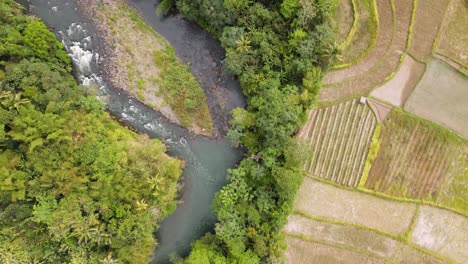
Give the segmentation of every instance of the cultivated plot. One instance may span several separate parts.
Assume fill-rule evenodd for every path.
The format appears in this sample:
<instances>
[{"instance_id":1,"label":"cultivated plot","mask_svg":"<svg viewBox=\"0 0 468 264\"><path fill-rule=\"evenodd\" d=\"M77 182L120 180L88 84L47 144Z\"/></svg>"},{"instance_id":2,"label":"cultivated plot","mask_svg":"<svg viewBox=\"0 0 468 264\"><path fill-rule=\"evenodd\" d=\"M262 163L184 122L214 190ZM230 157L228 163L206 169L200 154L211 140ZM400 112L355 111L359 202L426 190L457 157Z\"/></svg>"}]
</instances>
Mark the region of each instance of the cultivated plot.
<instances>
[{"instance_id":1,"label":"cultivated plot","mask_svg":"<svg viewBox=\"0 0 468 264\"><path fill-rule=\"evenodd\" d=\"M357 22L354 18L356 15L357 10L355 10L355 0L339 0L336 10L335 16L335 20L336 24L335 25L336 39L337 43L342 44L348 39L352 37L351 32L356 30L352 28L357 26Z\"/></svg>"},{"instance_id":2,"label":"cultivated plot","mask_svg":"<svg viewBox=\"0 0 468 264\"><path fill-rule=\"evenodd\" d=\"M304 169L309 176L322 178L336 182L343 185L357 187L361 175L368 151L371 137L377 122L377 120L373 112L366 103L360 103L358 99L348 101L328 107L313 110L310 112L308 122L299 133L299 137L303 142L312 152L311 158L305 162Z\"/></svg>"},{"instance_id":3,"label":"cultivated plot","mask_svg":"<svg viewBox=\"0 0 468 264\"><path fill-rule=\"evenodd\" d=\"M414 248L414 247L401 243L400 243L396 251L395 255L393 259L390 263L406 264L443 264L448 262L438 258L434 256L423 252Z\"/></svg>"},{"instance_id":4,"label":"cultivated plot","mask_svg":"<svg viewBox=\"0 0 468 264\"><path fill-rule=\"evenodd\" d=\"M468 139L468 104L465 99L468 98L468 77L463 76L446 64L437 60L431 60L427 66L426 72L414 91L409 98L405 105L404 109L453 130L464 137Z\"/></svg>"},{"instance_id":5,"label":"cultivated plot","mask_svg":"<svg viewBox=\"0 0 468 264\"><path fill-rule=\"evenodd\" d=\"M344 50L342 54L342 60L339 64L347 64L355 62L357 60L370 49L374 46L378 33L378 23L376 6L374 5L374 1L364 0L354 0L350 1L339 1L339 10L354 8L353 16L353 20L356 19L354 26L351 26L351 36L343 42L341 46Z\"/></svg>"},{"instance_id":6,"label":"cultivated plot","mask_svg":"<svg viewBox=\"0 0 468 264\"><path fill-rule=\"evenodd\" d=\"M458 166L458 161L463 153L463 140L450 132L431 123L409 115L399 110L394 110L383 124L380 139L380 147L377 157L373 163L366 184L367 188L395 196L420 199L433 199L437 193L445 179L449 178L462 172L464 167Z\"/></svg>"},{"instance_id":7,"label":"cultivated plot","mask_svg":"<svg viewBox=\"0 0 468 264\"><path fill-rule=\"evenodd\" d=\"M412 264L418 263L433 264L446 263L446 262L422 251L413 245L408 244L408 242L400 239L393 238L377 232L360 228L346 224L340 224L329 222L325 219L318 220L298 214L292 214L288 219L288 223L283 231L288 237L305 240L301 243L296 240L289 244L288 252L292 253L297 250L290 247L300 246L299 248L306 246L308 241L323 244L341 249L345 249L357 253L370 256L374 258L382 259L387 263ZM305 252L312 256L313 252ZM290 257L295 257L299 254L295 253L296 254Z\"/></svg>"}]
</instances>

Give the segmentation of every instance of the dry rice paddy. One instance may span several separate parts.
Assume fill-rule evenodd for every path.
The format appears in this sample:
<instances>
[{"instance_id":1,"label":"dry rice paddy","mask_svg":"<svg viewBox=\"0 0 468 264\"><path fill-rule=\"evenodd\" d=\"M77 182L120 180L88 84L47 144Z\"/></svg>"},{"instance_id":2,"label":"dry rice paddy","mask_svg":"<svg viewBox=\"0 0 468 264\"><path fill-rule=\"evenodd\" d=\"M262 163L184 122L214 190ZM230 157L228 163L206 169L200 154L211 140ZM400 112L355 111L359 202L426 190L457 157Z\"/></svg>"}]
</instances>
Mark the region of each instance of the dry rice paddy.
<instances>
[{"instance_id":1,"label":"dry rice paddy","mask_svg":"<svg viewBox=\"0 0 468 264\"><path fill-rule=\"evenodd\" d=\"M434 42L441 26L444 16L446 10L450 0L417 0L417 6L413 23L414 23L411 47L409 53L419 60L426 61L432 52Z\"/></svg>"},{"instance_id":2,"label":"dry rice paddy","mask_svg":"<svg viewBox=\"0 0 468 264\"><path fill-rule=\"evenodd\" d=\"M350 190L341 189L337 187L306 177L297 195L295 207L296 210L305 214L334 220L335 221L366 227L396 236L404 235L410 230L412 219L416 211L416 204L411 203L397 202L376 197L372 195Z\"/></svg>"},{"instance_id":3,"label":"dry rice paddy","mask_svg":"<svg viewBox=\"0 0 468 264\"><path fill-rule=\"evenodd\" d=\"M304 169L308 175L336 182L343 185L356 187L360 178L366 158L372 134L377 123L376 117L373 112L366 103L360 104L358 98L329 107L312 110L309 115L309 119L307 123L299 134L299 138L305 143L312 152L312 157L305 162Z\"/></svg>"},{"instance_id":4,"label":"dry rice paddy","mask_svg":"<svg viewBox=\"0 0 468 264\"><path fill-rule=\"evenodd\" d=\"M468 255L465 249L468 245L468 221L466 217L445 209L424 205L381 198L353 190L348 190L306 178L295 203L295 212L289 216L287 225L283 231L287 238L288 248L286 252L286 256L290 263L405 263L409 264L420 263L467 263Z\"/></svg>"}]
</instances>

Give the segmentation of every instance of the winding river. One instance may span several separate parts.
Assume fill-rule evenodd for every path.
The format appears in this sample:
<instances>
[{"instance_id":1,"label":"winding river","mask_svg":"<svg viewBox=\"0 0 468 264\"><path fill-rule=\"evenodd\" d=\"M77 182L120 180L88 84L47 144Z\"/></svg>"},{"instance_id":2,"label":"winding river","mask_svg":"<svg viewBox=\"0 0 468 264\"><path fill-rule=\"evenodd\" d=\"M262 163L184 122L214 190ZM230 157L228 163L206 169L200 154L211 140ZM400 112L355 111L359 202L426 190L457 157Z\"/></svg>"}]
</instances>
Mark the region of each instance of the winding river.
<instances>
[{"instance_id":1,"label":"winding river","mask_svg":"<svg viewBox=\"0 0 468 264\"><path fill-rule=\"evenodd\" d=\"M19 2L27 6L30 12L44 20L47 25L53 29L57 36L64 44L74 64L74 75L81 85L97 85L100 89L99 96L109 111L127 125L140 132L161 140L168 146L169 154L184 160L186 164L183 176L183 189L181 193L181 201L174 213L162 222L157 235L159 243L153 263L168 263L171 252L185 257L188 253L192 242L213 229L216 218L211 209L211 205L214 195L226 182L227 169L235 167L242 157L241 151L232 149L227 139L211 139L190 134L187 130L169 122L157 112L131 98L127 94L108 85L102 74L102 68L106 60L99 56L103 43L87 19L81 15L74 0L24 0ZM176 48L176 54L182 62L191 64L191 70L205 90L218 131L223 132L229 117L230 110L245 104L237 82L222 70L223 50L215 40L202 30L178 16L163 18L155 14L155 1L132 0L128 2L137 9L148 24L167 39Z\"/></svg>"}]
</instances>

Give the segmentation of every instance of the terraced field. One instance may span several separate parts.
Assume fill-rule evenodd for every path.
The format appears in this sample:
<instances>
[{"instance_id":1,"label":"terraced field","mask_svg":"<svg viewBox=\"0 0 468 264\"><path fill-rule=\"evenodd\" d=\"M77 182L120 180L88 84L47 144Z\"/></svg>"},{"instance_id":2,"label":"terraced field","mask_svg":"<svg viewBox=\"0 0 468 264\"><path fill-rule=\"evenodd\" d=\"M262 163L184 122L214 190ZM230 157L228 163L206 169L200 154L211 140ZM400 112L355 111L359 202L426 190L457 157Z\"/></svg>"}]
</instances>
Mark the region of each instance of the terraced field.
<instances>
[{"instance_id":1,"label":"terraced field","mask_svg":"<svg viewBox=\"0 0 468 264\"><path fill-rule=\"evenodd\" d=\"M391 0L384 0L379 2L377 6L378 22L377 32L378 34L375 45L369 48L366 52L358 55L364 56L361 60L353 64L346 65L342 60L341 66L334 66L332 71L328 72L323 81L324 84L329 85L338 82L356 75L362 74L370 70L380 58L384 56L390 45L393 34L392 26L393 28L394 15L392 8ZM339 47L346 52L346 45L343 44Z\"/></svg>"},{"instance_id":2,"label":"terraced field","mask_svg":"<svg viewBox=\"0 0 468 264\"><path fill-rule=\"evenodd\" d=\"M364 73L353 72L354 66L349 69L345 79L340 76L336 78L337 73L330 73L332 77L326 77L325 82L326 86L323 90L320 96L320 101L325 102L334 101L350 97L357 94L367 94L393 76L397 70L404 56L404 52L407 47L413 9L413 3L406 0L393 0L394 8L394 17L393 34L389 48L379 47L385 51L384 56L380 57L376 54L372 60L375 64L366 63L367 67L372 67ZM384 2L378 1L379 5ZM353 76L349 77L350 73Z\"/></svg>"},{"instance_id":3,"label":"terraced field","mask_svg":"<svg viewBox=\"0 0 468 264\"><path fill-rule=\"evenodd\" d=\"M377 123L377 119L372 111L366 103L363 104L359 103L359 98L328 107L312 110L309 114L309 121L299 133L299 137L308 147L312 152L312 157L305 162L304 169L310 177L316 177L332 181L346 186L357 187L366 158L372 134Z\"/></svg>"},{"instance_id":4,"label":"terraced field","mask_svg":"<svg viewBox=\"0 0 468 264\"><path fill-rule=\"evenodd\" d=\"M338 3L337 12L338 32L340 37L338 39L342 53L342 60L334 67L342 68L354 64L365 56L375 45L378 34L378 23L376 6L374 0L340 0ZM346 38L342 37L346 34Z\"/></svg>"},{"instance_id":5,"label":"terraced field","mask_svg":"<svg viewBox=\"0 0 468 264\"><path fill-rule=\"evenodd\" d=\"M468 39L468 1L461 0L370 0L378 5L378 34L376 42L363 52L353 54L359 60L336 65L327 73L319 100L322 107L311 111L308 122L297 135L313 153L305 162L304 169L307 175L296 197L295 210L290 216L284 230L288 245L286 257L292 263L468 263L468 103L467 77ZM341 19L342 36L340 41L346 55L357 47L344 45L360 22L359 18L350 23L350 9L347 9L347 19ZM359 104L356 99L345 101L348 97L371 96L366 105ZM340 6L359 2L341 0ZM365 38L362 45L368 45Z\"/></svg>"},{"instance_id":6,"label":"terraced field","mask_svg":"<svg viewBox=\"0 0 468 264\"><path fill-rule=\"evenodd\" d=\"M357 25L357 20L354 19L356 15L357 10L356 9L355 0L339 0L338 2L337 9L335 15L335 19L336 25L335 23L336 40L339 45L342 45L347 42L348 39L351 39Z\"/></svg>"}]
</instances>

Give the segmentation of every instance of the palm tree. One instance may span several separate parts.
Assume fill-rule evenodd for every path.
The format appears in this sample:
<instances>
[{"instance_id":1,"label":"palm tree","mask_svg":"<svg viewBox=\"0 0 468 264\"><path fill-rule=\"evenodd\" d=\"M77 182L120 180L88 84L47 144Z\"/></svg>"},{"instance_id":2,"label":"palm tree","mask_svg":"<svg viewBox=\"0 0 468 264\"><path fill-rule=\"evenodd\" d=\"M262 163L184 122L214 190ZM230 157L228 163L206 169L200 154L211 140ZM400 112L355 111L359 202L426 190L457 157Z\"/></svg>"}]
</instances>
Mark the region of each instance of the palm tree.
<instances>
[{"instance_id":1,"label":"palm tree","mask_svg":"<svg viewBox=\"0 0 468 264\"><path fill-rule=\"evenodd\" d=\"M112 258L112 253L109 253L107 257L104 259L100 261L100 263L105 264L115 264L119 263L118 260Z\"/></svg>"},{"instance_id":2,"label":"palm tree","mask_svg":"<svg viewBox=\"0 0 468 264\"><path fill-rule=\"evenodd\" d=\"M251 48L251 41L243 36L242 35L240 39L236 41L237 46L236 51L241 52L241 53L248 52Z\"/></svg>"},{"instance_id":3,"label":"palm tree","mask_svg":"<svg viewBox=\"0 0 468 264\"><path fill-rule=\"evenodd\" d=\"M136 202L137 210L142 211L146 210L148 207L148 205L145 199L141 199L141 200Z\"/></svg>"},{"instance_id":4,"label":"palm tree","mask_svg":"<svg viewBox=\"0 0 468 264\"><path fill-rule=\"evenodd\" d=\"M20 106L30 103L30 100L22 98L21 98L22 93L13 94L11 91L2 91L0 94L0 103L9 110L15 109L18 111Z\"/></svg>"}]
</instances>

